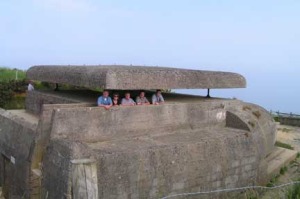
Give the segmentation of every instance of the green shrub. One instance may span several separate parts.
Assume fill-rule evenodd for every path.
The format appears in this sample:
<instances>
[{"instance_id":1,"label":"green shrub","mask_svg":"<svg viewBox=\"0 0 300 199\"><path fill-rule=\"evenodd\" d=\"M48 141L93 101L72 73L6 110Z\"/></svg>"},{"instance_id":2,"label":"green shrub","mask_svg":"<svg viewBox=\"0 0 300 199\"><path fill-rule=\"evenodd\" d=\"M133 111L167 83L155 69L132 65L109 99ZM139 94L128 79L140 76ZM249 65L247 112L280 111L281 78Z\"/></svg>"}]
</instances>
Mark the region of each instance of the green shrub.
<instances>
[{"instance_id":1,"label":"green shrub","mask_svg":"<svg viewBox=\"0 0 300 199\"><path fill-rule=\"evenodd\" d=\"M286 194L286 197L284 198L291 199L300 199L300 184L295 184L289 189L288 190Z\"/></svg>"},{"instance_id":2,"label":"green shrub","mask_svg":"<svg viewBox=\"0 0 300 199\"><path fill-rule=\"evenodd\" d=\"M26 92L27 85L26 84L25 80L15 81L17 80L11 80L9 81L0 81L0 107L2 108L6 108L6 106L8 103L12 103L12 100L15 95L19 95ZM19 97L18 101L21 101Z\"/></svg>"},{"instance_id":3,"label":"green shrub","mask_svg":"<svg viewBox=\"0 0 300 199\"><path fill-rule=\"evenodd\" d=\"M25 95L15 95L17 96L13 96L12 99L5 104L4 108L8 110L11 109L25 109Z\"/></svg>"},{"instance_id":4,"label":"green shrub","mask_svg":"<svg viewBox=\"0 0 300 199\"><path fill-rule=\"evenodd\" d=\"M283 175L284 175L287 170L287 167L285 166L280 169L280 174Z\"/></svg>"},{"instance_id":5,"label":"green shrub","mask_svg":"<svg viewBox=\"0 0 300 199\"><path fill-rule=\"evenodd\" d=\"M273 118L275 122L279 122L279 118L280 117L277 116L273 117Z\"/></svg>"}]
</instances>

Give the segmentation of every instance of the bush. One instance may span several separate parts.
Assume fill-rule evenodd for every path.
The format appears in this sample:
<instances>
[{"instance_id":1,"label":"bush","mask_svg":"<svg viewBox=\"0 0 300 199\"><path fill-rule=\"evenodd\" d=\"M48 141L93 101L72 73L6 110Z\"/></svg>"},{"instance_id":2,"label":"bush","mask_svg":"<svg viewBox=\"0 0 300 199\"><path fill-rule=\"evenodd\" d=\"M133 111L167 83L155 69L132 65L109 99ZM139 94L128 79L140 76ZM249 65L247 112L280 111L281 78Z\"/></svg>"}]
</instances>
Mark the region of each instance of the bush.
<instances>
[{"instance_id":1,"label":"bush","mask_svg":"<svg viewBox=\"0 0 300 199\"><path fill-rule=\"evenodd\" d=\"M300 184L296 184L288 190L286 196L287 199L300 199Z\"/></svg>"},{"instance_id":2,"label":"bush","mask_svg":"<svg viewBox=\"0 0 300 199\"><path fill-rule=\"evenodd\" d=\"M278 116L274 116L273 118L275 122L279 122L279 117Z\"/></svg>"},{"instance_id":3,"label":"bush","mask_svg":"<svg viewBox=\"0 0 300 199\"><path fill-rule=\"evenodd\" d=\"M15 81L17 80L12 80L8 81L4 81L0 82L0 106L1 108L5 108L6 104L10 102L14 96L14 95L27 92L26 91L26 84L25 80Z\"/></svg>"}]
</instances>

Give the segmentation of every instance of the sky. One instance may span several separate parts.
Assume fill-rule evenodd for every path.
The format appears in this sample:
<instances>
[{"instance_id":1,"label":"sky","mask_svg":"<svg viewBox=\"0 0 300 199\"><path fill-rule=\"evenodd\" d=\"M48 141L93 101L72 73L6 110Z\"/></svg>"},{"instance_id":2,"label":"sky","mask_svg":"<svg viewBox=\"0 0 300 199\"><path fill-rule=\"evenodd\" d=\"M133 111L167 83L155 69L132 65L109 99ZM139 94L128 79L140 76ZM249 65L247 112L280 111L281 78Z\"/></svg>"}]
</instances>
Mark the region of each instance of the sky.
<instances>
[{"instance_id":1,"label":"sky","mask_svg":"<svg viewBox=\"0 0 300 199\"><path fill-rule=\"evenodd\" d=\"M228 71L242 74L247 80L247 89L232 89L212 90L210 95L221 97L234 97L249 102L258 104L269 110L300 114L299 98L300 70L300 0L244 0L154 0L148 1L132 0L0 0L0 65L14 68L27 69L33 65L58 64L124 64L172 67L203 70ZM180 92L195 94L207 94L202 90L180 90Z\"/></svg>"}]
</instances>

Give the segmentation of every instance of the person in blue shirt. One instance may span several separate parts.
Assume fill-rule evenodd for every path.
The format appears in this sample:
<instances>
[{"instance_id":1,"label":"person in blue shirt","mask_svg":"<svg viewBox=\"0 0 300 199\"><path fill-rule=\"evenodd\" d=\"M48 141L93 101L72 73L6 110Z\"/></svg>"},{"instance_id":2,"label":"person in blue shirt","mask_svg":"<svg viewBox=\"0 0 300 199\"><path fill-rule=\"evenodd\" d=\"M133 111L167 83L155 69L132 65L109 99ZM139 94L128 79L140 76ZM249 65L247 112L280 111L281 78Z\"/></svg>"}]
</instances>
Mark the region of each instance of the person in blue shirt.
<instances>
[{"instance_id":1,"label":"person in blue shirt","mask_svg":"<svg viewBox=\"0 0 300 199\"><path fill-rule=\"evenodd\" d=\"M97 101L97 105L100 107L104 107L107 111L111 106L112 108L112 100L110 96L109 98L109 91L105 90L104 89L102 96L99 97Z\"/></svg>"}]
</instances>

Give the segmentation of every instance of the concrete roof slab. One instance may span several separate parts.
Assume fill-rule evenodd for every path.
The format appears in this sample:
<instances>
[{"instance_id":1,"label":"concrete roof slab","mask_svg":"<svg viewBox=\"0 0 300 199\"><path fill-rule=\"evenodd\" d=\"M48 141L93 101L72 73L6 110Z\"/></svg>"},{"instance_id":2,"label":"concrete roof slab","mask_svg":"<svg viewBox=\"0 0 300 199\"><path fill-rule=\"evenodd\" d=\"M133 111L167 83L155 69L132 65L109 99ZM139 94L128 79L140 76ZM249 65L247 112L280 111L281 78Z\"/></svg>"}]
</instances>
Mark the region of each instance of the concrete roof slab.
<instances>
[{"instance_id":1,"label":"concrete roof slab","mask_svg":"<svg viewBox=\"0 0 300 199\"><path fill-rule=\"evenodd\" d=\"M135 66L113 65L85 66L72 66L46 65L44 66L32 66L27 72L27 78L34 80L56 83L60 83L89 88L98 88L111 89L128 90L151 89L195 89L218 88L246 88L246 79L241 75L236 73L213 71L194 70L163 67Z\"/></svg>"}]
</instances>

